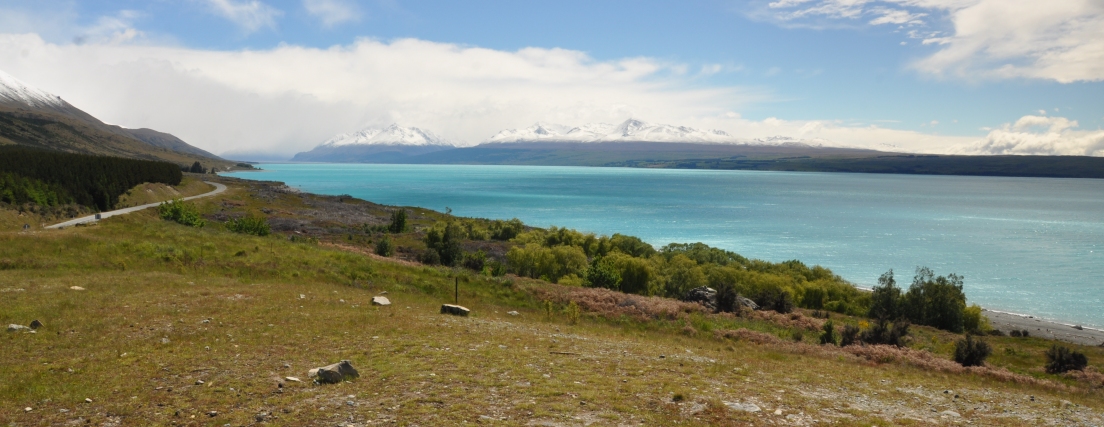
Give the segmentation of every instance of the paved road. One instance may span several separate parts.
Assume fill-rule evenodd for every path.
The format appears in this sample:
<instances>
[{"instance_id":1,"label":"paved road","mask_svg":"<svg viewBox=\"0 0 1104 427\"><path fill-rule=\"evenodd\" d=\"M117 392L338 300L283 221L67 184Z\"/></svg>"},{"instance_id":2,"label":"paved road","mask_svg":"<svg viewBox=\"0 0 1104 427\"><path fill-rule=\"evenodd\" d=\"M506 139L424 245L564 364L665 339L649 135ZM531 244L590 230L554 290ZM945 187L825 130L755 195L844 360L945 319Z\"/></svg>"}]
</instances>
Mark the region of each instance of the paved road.
<instances>
[{"instance_id":1,"label":"paved road","mask_svg":"<svg viewBox=\"0 0 1104 427\"><path fill-rule=\"evenodd\" d=\"M157 202L134 207L127 208L104 212L98 214L101 220L112 216L121 215L160 205L163 202ZM97 221L96 215L88 216L74 219L61 223L44 227L47 229L58 229L84 223ZM185 201L219 194L223 192L228 188L225 185L217 183L204 181L216 187L213 191L199 195L182 198Z\"/></svg>"}]
</instances>

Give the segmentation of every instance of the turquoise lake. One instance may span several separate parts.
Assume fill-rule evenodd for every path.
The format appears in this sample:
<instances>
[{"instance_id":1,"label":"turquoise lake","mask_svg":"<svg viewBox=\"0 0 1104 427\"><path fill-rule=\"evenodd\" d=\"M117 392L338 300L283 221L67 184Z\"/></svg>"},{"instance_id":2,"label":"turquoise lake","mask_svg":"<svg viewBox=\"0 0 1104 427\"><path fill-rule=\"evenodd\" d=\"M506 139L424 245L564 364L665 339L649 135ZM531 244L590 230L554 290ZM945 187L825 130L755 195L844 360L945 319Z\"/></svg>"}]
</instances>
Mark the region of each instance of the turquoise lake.
<instances>
[{"instance_id":1,"label":"turquoise lake","mask_svg":"<svg viewBox=\"0 0 1104 427\"><path fill-rule=\"evenodd\" d=\"M329 195L346 194L383 204L423 207L441 211L451 207L454 215L506 219L516 217L533 226L565 226L598 234L629 233L657 246L673 242L700 242L769 261L798 260L827 267L858 286L870 287L885 270L894 269L899 284L907 287L917 266L929 266L939 275L954 273L964 276L967 301L988 308L1104 328L1104 180L777 172L568 167L331 164L263 164L264 171L228 174L242 178L281 181L305 191Z\"/></svg>"}]
</instances>

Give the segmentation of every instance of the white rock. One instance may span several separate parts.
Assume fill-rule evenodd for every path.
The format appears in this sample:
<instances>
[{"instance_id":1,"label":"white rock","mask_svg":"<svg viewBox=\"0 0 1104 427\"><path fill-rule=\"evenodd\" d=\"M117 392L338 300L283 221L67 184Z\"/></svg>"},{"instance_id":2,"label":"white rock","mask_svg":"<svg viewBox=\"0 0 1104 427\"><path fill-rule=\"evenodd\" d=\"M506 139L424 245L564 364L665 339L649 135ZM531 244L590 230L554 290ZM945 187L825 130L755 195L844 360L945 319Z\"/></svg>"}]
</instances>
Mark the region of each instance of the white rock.
<instances>
[{"instance_id":1,"label":"white rock","mask_svg":"<svg viewBox=\"0 0 1104 427\"><path fill-rule=\"evenodd\" d=\"M26 330L30 330L32 329L26 326L15 324L9 324L7 328L8 333L9 332L16 332Z\"/></svg>"},{"instance_id":2,"label":"white rock","mask_svg":"<svg viewBox=\"0 0 1104 427\"><path fill-rule=\"evenodd\" d=\"M384 306L388 306L392 304L391 303L387 297L381 296L374 296L371 301L372 305Z\"/></svg>"},{"instance_id":3,"label":"white rock","mask_svg":"<svg viewBox=\"0 0 1104 427\"><path fill-rule=\"evenodd\" d=\"M288 381L295 382L301 382L300 378L289 376L287 377L284 378Z\"/></svg>"},{"instance_id":4,"label":"white rock","mask_svg":"<svg viewBox=\"0 0 1104 427\"><path fill-rule=\"evenodd\" d=\"M77 291L84 291L85 289L85 288L78 286L71 286L69 289Z\"/></svg>"},{"instance_id":5,"label":"white rock","mask_svg":"<svg viewBox=\"0 0 1104 427\"><path fill-rule=\"evenodd\" d=\"M519 314L519 312L515 311L510 311L506 314L513 316L518 316Z\"/></svg>"},{"instance_id":6,"label":"white rock","mask_svg":"<svg viewBox=\"0 0 1104 427\"><path fill-rule=\"evenodd\" d=\"M760 412L761 408L754 404L750 403L728 402L723 402L728 408L739 411L750 412Z\"/></svg>"},{"instance_id":7,"label":"white rock","mask_svg":"<svg viewBox=\"0 0 1104 427\"><path fill-rule=\"evenodd\" d=\"M962 416L960 414L956 412L951 410L941 412L941 414L944 415L956 418L958 418Z\"/></svg>"}]
</instances>

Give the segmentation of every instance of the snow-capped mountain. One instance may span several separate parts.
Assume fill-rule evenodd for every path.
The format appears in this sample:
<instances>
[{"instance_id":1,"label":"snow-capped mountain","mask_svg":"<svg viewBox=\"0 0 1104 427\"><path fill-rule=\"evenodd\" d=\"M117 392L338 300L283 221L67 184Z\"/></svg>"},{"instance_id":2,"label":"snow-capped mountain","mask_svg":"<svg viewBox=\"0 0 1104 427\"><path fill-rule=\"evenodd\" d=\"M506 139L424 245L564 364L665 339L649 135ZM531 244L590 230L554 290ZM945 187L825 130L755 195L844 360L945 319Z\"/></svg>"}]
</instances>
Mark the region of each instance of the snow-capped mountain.
<instances>
[{"instance_id":1,"label":"snow-capped mountain","mask_svg":"<svg viewBox=\"0 0 1104 427\"><path fill-rule=\"evenodd\" d=\"M452 147L456 145L430 131L414 127L401 127L396 124L392 124L386 128L368 128L352 133L340 134L324 142L320 146L338 147L352 145L394 145L417 146L441 146Z\"/></svg>"},{"instance_id":2,"label":"snow-capped mountain","mask_svg":"<svg viewBox=\"0 0 1104 427\"><path fill-rule=\"evenodd\" d=\"M784 136L774 136L765 138L745 139L739 138L720 130L704 130L691 127L649 123L634 119L629 119L619 124L593 123L575 127L544 123L538 123L525 129L508 129L499 132L483 143L499 143L532 142L567 142L590 143L613 142L656 142L679 143L760 145L774 146L791 145L824 146L828 141L818 139L808 140Z\"/></svg>"},{"instance_id":3,"label":"snow-capped mountain","mask_svg":"<svg viewBox=\"0 0 1104 427\"><path fill-rule=\"evenodd\" d=\"M24 106L34 108L65 108L69 105L58 96L35 87L31 86L3 71L0 71L0 104L12 106Z\"/></svg>"},{"instance_id":4,"label":"snow-capped mountain","mask_svg":"<svg viewBox=\"0 0 1104 427\"><path fill-rule=\"evenodd\" d=\"M503 130L485 142L492 143L551 141L562 142L678 142L701 143L740 143L738 139L722 131L716 130L701 130L689 127L660 124L653 124L634 119L629 119L616 125L598 123L588 124L576 127L538 123L528 128Z\"/></svg>"},{"instance_id":5,"label":"snow-capped mountain","mask_svg":"<svg viewBox=\"0 0 1104 427\"><path fill-rule=\"evenodd\" d=\"M326 141L309 151L297 153L291 160L309 162L370 163L398 163L407 157L455 148L454 143L430 131L414 127L404 127L393 124L386 128L368 128L352 133L340 134Z\"/></svg>"}]
</instances>

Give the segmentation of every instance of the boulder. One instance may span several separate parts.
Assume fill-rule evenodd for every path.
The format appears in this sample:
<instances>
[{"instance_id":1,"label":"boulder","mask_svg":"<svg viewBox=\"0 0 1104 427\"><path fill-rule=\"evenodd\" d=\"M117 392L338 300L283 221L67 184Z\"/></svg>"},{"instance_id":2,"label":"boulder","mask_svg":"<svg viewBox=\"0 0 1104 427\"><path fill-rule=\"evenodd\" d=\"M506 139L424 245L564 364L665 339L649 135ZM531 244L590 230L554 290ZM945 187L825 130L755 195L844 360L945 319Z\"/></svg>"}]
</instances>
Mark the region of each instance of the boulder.
<instances>
[{"instance_id":1,"label":"boulder","mask_svg":"<svg viewBox=\"0 0 1104 427\"><path fill-rule=\"evenodd\" d=\"M739 411L750 412L760 412L761 408L756 405L752 403L728 402L723 402L725 406L733 410Z\"/></svg>"},{"instance_id":2,"label":"boulder","mask_svg":"<svg viewBox=\"0 0 1104 427\"><path fill-rule=\"evenodd\" d=\"M740 296L737 296L737 301L740 305L748 308L752 310L758 310L759 306L752 300L748 298Z\"/></svg>"},{"instance_id":3,"label":"boulder","mask_svg":"<svg viewBox=\"0 0 1104 427\"><path fill-rule=\"evenodd\" d=\"M449 304L443 304L441 308L441 314L449 314L459 316L467 316L470 314L470 310L462 306Z\"/></svg>"},{"instance_id":4,"label":"boulder","mask_svg":"<svg viewBox=\"0 0 1104 427\"><path fill-rule=\"evenodd\" d=\"M9 332L16 332L28 330L32 329L26 326L15 324L9 324L7 328L8 333Z\"/></svg>"},{"instance_id":5,"label":"boulder","mask_svg":"<svg viewBox=\"0 0 1104 427\"><path fill-rule=\"evenodd\" d=\"M682 300L688 302L696 302L701 304L711 310L716 310L717 306L716 302L717 292L714 288L704 287L693 288L683 296Z\"/></svg>"},{"instance_id":6,"label":"boulder","mask_svg":"<svg viewBox=\"0 0 1104 427\"><path fill-rule=\"evenodd\" d=\"M341 362L322 367L309 370L309 376L316 377L316 381L323 384L334 384L339 383L348 379L360 377L358 371L346 360L339 361Z\"/></svg>"},{"instance_id":7,"label":"boulder","mask_svg":"<svg viewBox=\"0 0 1104 427\"><path fill-rule=\"evenodd\" d=\"M372 305L384 306L388 306L392 304L391 303L387 297L381 296L374 296L371 301Z\"/></svg>"},{"instance_id":8,"label":"boulder","mask_svg":"<svg viewBox=\"0 0 1104 427\"><path fill-rule=\"evenodd\" d=\"M32 329L36 329L36 330L42 327L43 325L38 319L32 321L28 326Z\"/></svg>"}]
</instances>

